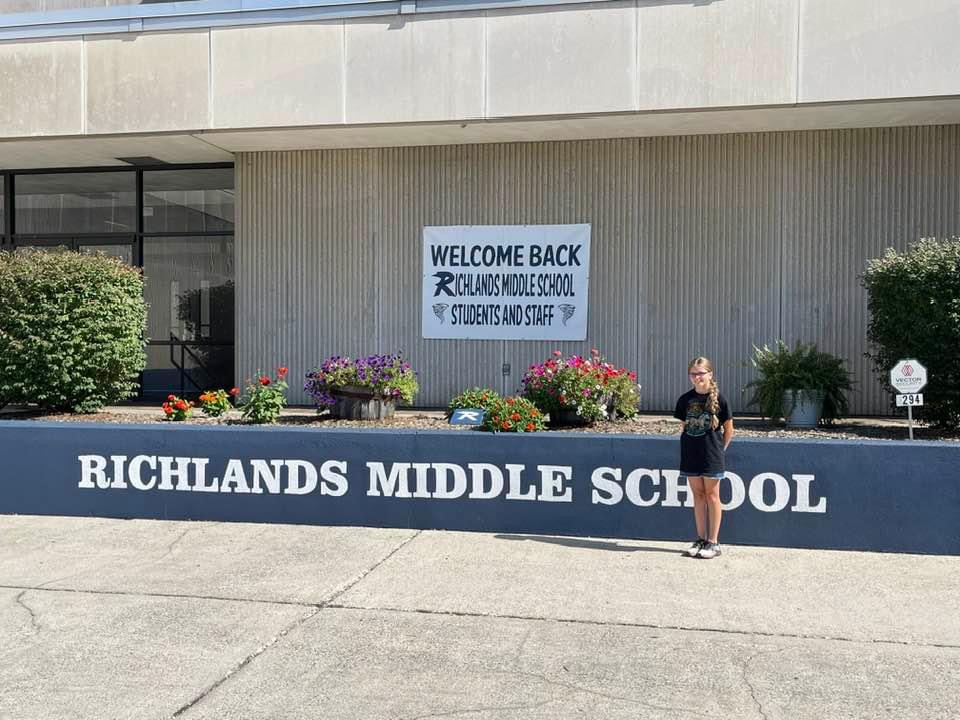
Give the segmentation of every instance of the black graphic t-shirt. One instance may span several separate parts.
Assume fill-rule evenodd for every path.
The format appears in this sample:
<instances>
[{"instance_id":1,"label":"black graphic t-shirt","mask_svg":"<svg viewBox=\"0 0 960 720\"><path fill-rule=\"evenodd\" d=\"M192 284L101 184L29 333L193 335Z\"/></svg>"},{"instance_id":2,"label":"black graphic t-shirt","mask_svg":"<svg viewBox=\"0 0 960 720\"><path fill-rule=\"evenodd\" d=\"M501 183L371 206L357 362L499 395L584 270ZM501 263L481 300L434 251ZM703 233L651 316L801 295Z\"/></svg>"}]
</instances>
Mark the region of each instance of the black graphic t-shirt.
<instances>
[{"instance_id":1,"label":"black graphic t-shirt","mask_svg":"<svg viewBox=\"0 0 960 720\"><path fill-rule=\"evenodd\" d=\"M674 417L684 422L684 429L681 436L681 456L680 469L681 473L698 474L713 474L725 472L722 427L724 422L732 417L726 400L722 395L718 396L718 425L716 430L711 430L711 416L706 406L709 395L696 393L696 389L692 389L679 398L677 402Z\"/></svg>"}]
</instances>

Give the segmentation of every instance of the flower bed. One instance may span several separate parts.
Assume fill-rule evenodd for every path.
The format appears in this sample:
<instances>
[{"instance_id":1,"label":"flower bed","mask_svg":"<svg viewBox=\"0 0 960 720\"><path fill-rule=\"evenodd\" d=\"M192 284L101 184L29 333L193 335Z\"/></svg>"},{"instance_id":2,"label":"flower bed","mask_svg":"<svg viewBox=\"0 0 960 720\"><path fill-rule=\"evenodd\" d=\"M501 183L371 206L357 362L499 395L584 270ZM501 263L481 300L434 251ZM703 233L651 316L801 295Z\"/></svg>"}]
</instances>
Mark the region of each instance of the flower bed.
<instances>
[{"instance_id":1,"label":"flower bed","mask_svg":"<svg viewBox=\"0 0 960 720\"><path fill-rule=\"evenodd\" d=\"M372 355L355 359L343 356L333 356L324 361L319 368L307 374L304 389L313 399L319 410L328 410L336 417L370 420L381 419L392 416L397 402L411 403L419 389L417 378L409 363L405 361L398 355Z\"/></svg>"},{"instance_id":2,"label":"flower bed","mask_svg":"<svg viewBox=\"0 0 960 720\"><path fill-rule=\"evenodd\" d=\"M640 397L636 373L607 362L595 347L589 359L575 354L565 359L561 351L554 351L554 357L530 367L523 377L524 396L533 402L541 411L550 414L551 424L588 424L607 419L632 417L637 414Z\"/></svg>"}]
</instances>

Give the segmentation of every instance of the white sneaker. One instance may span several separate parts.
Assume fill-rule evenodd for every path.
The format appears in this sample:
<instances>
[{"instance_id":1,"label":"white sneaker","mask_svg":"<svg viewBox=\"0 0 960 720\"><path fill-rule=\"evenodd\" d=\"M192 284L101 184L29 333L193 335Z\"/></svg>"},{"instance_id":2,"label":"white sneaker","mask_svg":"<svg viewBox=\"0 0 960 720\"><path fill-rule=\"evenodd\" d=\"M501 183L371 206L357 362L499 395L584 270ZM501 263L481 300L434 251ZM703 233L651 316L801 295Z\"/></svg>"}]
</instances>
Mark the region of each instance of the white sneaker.
<instances>
[{"instance_id":1,"label":"white sneaker","mask_svg":"<svg viewBox=\"0 0 960 720\"><path fill-rule=\"evenodd\" d=\"M714 543L706 542L699 551L697 557L705 559L711 559L722 554L720 546L718 543Z\"/></svg>"},{"instance_id":2,"label":"white sneaker","mask_svg":"<svg viewBox=\"0 0 960 720\"><path fill-rule=\"evenodd\" d=\"M698 539L687 548L682 554L688 557L697 557L702 549L706 543L706 541L702 539Z\"/></svg>"}]
</instances>

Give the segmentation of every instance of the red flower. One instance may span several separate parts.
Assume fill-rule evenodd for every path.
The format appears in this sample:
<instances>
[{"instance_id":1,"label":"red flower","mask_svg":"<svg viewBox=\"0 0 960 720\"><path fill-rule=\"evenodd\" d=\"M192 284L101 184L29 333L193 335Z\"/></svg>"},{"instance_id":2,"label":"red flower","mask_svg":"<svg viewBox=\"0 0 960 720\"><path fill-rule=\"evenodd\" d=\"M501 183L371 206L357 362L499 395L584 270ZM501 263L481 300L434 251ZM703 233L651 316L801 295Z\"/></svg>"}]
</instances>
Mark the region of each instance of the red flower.
<instances>
[{"instance_id":1,"label":"red flower","mask_svg":"<svg viewBox=\"0 0 960 720\"><path fill-rule=\"evenodd\" d=\"M552 352L554 356L558 357L562 356L562 352L560 350L556 350Z\"/></svg>"},{"instance_id":2,"label":"red flower","mask_svg":"<svg viewBox=\"0 0 960 720\"><path fill-rule=\"evenodd\" d=\"M230 395L235 397L240 394L240 389L237 387L233 387L229 392Z\"/></svg>"},{"instance_id":3,"label":"red flower","mask_svg":"<svg viewBox=\"0 0 960 720\"><path fill-rule=\"evenodd\" d=\"M176 398L173 394L169 394L171 395L168 395L167 400L169 402L173 402Z\"/></svg>"},{"instance_id":4,"label":"red flower","mask_svg":"<svg viewBox=\"0 0 960 720\"><path fill-rule=\"evenodd\" d=\"M506 404L512 407L515 403L515 399L512 397L508 397L506 400Z\"/></svg>"},{"instance_id":5,"label":"red flower","mask_svg":"<svg viewBox=\"0 0 960 720\"><path fill-rule=\"evenodd\" d=\"M526 430L527 432L531 432L535 430L535 426L533 422L528 422L526 425Z\"/></svg>"},{"instance_id":6,"label":"red flower","mask_svg":"<svg viewBox=\"0 0 960 720\"><path fill-rule=\"evenodd\" d=\"M501 424L501 428L505 430L509 429L513 426L512 425L509 421L504 420Z\"/></svg>"},{"instance_id":7,"label":"red flower","mask_svg":"<svg viewBox=\"0 0 960 720\"><path fill-rule=\"evenodd\" d=\"M517 421L521 419L521 415L519 413L515 412L513 413L512 413L510 417L512 421Z\"/></svg>"},{"instance_id":8,"label":"red flower","mask_svg":"<svg viewBox=\"0 0 960 720\"><path fill-rule=\"evenodd\" d=\"M287 373L288 373L288 368L286 367L280 367L277 371L278 376L280 379L284 378Z\"/></svg>"},{"instance_id":9,"label":"red flower","mask_svg":"<svg viewBox=\"0 0 960 720\"><path fill-rule=\"evenodd\" d=\"M262 386L266 386L270 384L271 382L270 378L266 376L262 376L259 378L259 382Z\"/></svg>"},{"instance_id":10,"label":"red flower","mask_svg":"<svg viewBox=\"0 0 960 720\"><path fill-rule=\"evenodd\" d=\"M187 402L181 399L176 402L175 406L177 410L183 411L187 410L189 406Z\"/></svg>"}]
</instances>

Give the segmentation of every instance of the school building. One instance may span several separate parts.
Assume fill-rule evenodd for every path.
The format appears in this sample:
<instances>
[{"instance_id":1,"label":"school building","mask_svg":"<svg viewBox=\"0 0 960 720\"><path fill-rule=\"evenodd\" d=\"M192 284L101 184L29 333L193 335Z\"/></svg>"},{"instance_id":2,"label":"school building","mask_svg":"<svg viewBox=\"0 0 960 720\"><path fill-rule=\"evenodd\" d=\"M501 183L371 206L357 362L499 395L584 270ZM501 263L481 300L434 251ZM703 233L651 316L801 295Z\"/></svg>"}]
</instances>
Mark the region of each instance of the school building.
<instances>
[{"instance_id":1,"label":"school building","mask_svg":"<svg viewBox=\"0 0 960 720\"><path fill-rule=\"evenodd\" d=\"M960 235L960 3L950 0L208 0L123 4L123 0L0 0L0 240L2 247L47 246L110 252L145 272L150 342L143 396L240 383L259 368L290 367L293 402L307 402L297 379L329 356L402 351L421 375L420 406L443 405L462 388L479 384L514 392L526 367L555 351L588 352L593 347L639 374L645 410L669 410L686 385L686 360L698 353L715 359L722 391L743 411L751 344L802 340L847 358L857 381L853 413L887 413L890 405L865 357L868 314L859 278L869 259L923 237ZM425 317L450 318L445 308L426 306L425 228L486 226L486 237L508 237L497 226L586 226L590 243L581 270L589 285L583 335L558 341L549 329L507 338L427 337Z\"/></svg>"}]
</instances>

